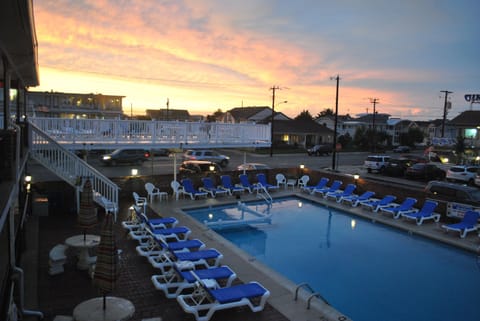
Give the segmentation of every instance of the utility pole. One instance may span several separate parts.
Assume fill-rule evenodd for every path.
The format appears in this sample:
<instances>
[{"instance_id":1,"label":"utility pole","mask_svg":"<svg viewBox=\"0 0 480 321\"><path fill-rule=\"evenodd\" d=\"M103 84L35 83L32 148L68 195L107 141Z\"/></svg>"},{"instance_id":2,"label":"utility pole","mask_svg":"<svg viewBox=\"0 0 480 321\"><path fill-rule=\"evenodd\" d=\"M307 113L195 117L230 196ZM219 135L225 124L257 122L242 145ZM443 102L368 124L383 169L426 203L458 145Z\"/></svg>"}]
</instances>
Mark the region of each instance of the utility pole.
<instances>
[{"instance_id":1,"label":"utility pole","mask_svg":"<svg viewBox=\"0 0 480 321\"><path fill-rule=\"evenodd\" d=\"M338 114L338 108L339 88L339 82L340 78L338 74L336 77L331 77L331 80L336 80L336 97L335 108L334 129L333 147L332 156L332 171L336 171L336 167L337 139L337 134Z\"/></svg>"},{"instance_id":2,"label":"utility pole","mask_svg":"<svg viewBox=\"0 0 480 321\"><path fill-rule=\"evenodd\" d=\"M277 86L273 86L269 89L272 90L272 105L271 124L271 138L270 157L274 156L273 155L273 147L274 139L273 141L274 129L274 119L275 109L274 111L275 105L275 96L276 90L277 90L281 89Z\"/></svg>"},{"instance_id":3,"label":"utility pole","mask_svg":"<svg viewBox=\"0 0 480 321\"><path fill-rule=\"evenodd\" d=\"M169 119L169 98L167 98L166 105L166 121L170 120Z\"/></svg>"},{"instance_id":4,"label":"utility pole","mask_svg":"<svg viewBox=\"0 0 480 321\"><path fill-rule=\"evenodd\" d=\"M446 137L444 135L445 127L447 112L447 99L449 94L454 93L447 90L442 90L444 91L439 91L445 94L444 105L444 111L442 125L441 132L441 136L442 138Z\"/></svg>"},{"instance_id":5,"label":"utility pole","mask_svg":"<svg viewBox=\"0 0 480 321\"><path fill-rule=\"evenodd\" d=\"M373 108L372 127L373 132L372 139L372 144L373 144L372 148L372 152L375 152L376 150L376 126L375 122L376 118L376 104L379 103L379 99L377 98L370 98L370 102L373 104Z\"/></svg>"}]
</instances>

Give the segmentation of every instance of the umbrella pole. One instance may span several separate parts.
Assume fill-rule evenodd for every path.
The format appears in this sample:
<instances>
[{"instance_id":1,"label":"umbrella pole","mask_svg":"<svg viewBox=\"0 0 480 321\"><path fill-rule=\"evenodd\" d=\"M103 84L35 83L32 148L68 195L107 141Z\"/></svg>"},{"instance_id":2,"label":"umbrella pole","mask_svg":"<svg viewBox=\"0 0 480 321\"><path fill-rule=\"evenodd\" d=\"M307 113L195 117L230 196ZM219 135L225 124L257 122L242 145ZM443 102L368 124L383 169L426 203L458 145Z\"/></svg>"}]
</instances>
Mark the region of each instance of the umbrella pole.
<instances>
[{"instance_id":1,"label":"umbrella pole","mask_svg":"<svg viewBox=\"0 0 480 321\"><path fill-rule=\"evenodd\" d=\"M106 308L106 295L104 292L103 297L103 310L107 309Z\"/></svg>"}]
</instances>

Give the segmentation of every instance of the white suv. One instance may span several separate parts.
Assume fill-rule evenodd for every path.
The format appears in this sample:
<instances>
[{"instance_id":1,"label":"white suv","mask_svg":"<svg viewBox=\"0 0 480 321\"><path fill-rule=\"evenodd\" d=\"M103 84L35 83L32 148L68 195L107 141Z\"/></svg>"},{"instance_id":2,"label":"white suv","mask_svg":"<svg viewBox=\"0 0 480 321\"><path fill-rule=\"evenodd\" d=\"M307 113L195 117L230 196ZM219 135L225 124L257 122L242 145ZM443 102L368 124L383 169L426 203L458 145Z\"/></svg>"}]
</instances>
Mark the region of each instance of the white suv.
<instances>
[{"instance_id":1,"label":"white suv","mask_svg":"<svg viewBox=\"0 0 480 321\"><path fill-rule=\"evenodd\" d=\"M466 183L470 185L474 185L475 178L477 173L480 168L479 166L471 165L456 165L451 167L447 170L446 177L447 181L458 181Z\"/></svg>"},{"instance_id":2,"label":"white suv","mask_svg":"<svg viewBox=\"0 0 480 321\"><path fill-rule=\"evenodd\" d=\"M390 156L382 155L372 155L367 157L367 158L364 162L364 166L367 170L370 174L372 171L383 172L383 171L387 165L390 159Z\"/></svg>"},{"instance_id":3,"label":"white suv","mask_svg":"<svg viewBox=\"0 0 480 321\"><path fill-rule=\"evenodd\" d=\"M183 155L183 159L184 161L191 160L197 160L208 161L213 162L218 164L223 168L227 166L229 162L229 157L218 153L218 152L211 150L187 150Z\"/></svg>"}]
</instances>

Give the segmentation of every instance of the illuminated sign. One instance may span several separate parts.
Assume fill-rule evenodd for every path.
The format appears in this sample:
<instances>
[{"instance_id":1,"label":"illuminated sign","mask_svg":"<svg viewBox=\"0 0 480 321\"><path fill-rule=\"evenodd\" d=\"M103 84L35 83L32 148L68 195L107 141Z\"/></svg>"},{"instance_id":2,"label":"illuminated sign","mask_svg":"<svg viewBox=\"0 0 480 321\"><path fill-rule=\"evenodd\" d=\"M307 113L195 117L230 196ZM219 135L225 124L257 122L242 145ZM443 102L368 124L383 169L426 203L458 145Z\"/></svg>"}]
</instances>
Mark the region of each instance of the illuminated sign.
<instances>
[{"instance_id":1,"label":"illuminated sign","mask_svg":"<svg viewBox=\"0 0 480 321\"><path fill-rule=\"evenodd\" d=\"M473 102L471 103L480 102L480 94L466 94L464 97L467 102Z\"/></svg>"}]
</instances>

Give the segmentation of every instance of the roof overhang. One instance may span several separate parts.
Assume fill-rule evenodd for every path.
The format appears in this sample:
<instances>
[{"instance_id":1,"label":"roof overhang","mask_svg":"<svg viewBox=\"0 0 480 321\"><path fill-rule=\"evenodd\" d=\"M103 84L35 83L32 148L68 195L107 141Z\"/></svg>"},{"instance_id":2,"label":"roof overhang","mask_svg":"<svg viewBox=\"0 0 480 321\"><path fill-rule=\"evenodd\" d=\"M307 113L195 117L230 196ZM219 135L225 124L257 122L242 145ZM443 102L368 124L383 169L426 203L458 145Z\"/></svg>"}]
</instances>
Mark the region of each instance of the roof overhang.
<instances>
[{"instance_id":1,"label":"roof overhang","mask_svg":"<svg viewBox=\"0 0 480 321\"><path fill-rule=\"evenodd\" d=\"M13 87L33 87L39 85L38 66L38 55L37 50L38 46L35 29L32 0L0 0L0 79L4 79L5 67L10 71L10 77Z\"/></svg>"}]
</instances>

